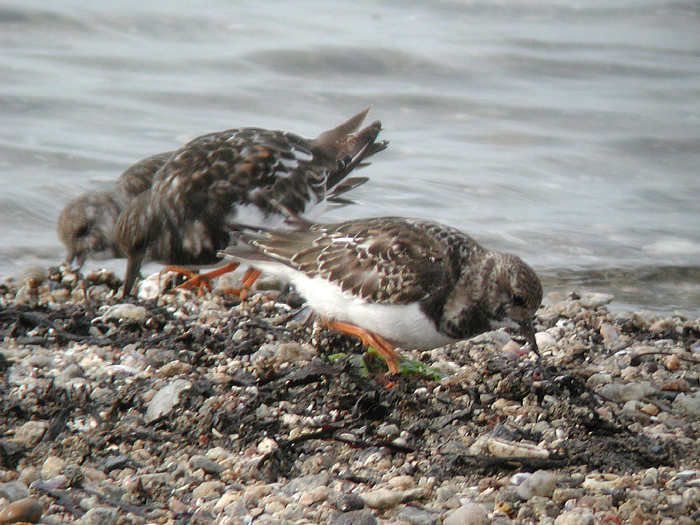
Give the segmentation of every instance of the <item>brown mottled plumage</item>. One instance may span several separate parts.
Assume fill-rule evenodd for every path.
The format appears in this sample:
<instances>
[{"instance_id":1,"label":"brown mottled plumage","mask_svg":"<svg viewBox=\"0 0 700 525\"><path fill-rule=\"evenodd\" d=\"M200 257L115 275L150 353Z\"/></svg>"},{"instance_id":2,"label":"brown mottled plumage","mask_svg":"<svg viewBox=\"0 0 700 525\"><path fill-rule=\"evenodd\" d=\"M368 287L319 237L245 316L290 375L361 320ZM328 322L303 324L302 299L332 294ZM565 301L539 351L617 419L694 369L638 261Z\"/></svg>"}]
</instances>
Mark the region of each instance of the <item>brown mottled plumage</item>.
<instances>
[{"instance_id":1,"label":"brown mottled plumage","mask_svg":"<svg viewBox=\"0 0 700 525\"><path fill-rule=\"evenodd\" d=\"M362 338L366 344L378 345L392 372L396 371L394 345L418 348L430 348L485 332L508 320L520 324L532 349L537 351L531 320L542 299L542 286L535 272L517 256L484 249L472 238L456 229L429 221L391 217L382 217L331 224L316 224L297 220L298 230L291 231L257 228L239 225L238 242L221 253L228 258L246 263L289 280L307 300L311 307L334 327Z\"/></svg>"},{"instance_id":2,"label":"brown mottled plumage","mask_svg":"<svg viewBox=\"0 0 700 525\"><path fill-rule=\"evenodd\" d=\"M57 233L67 250L66 264L77 269L81 268L88 255L97 258L120 257L123 255L116 243L114 233L115 224L121 212L130 200L150 187L155 173L164 165L172 152L166 152L148 157L134 164L121 174L111 190L88 192L69 202L60 213L57 223Z\"/></svg>"},{"instance_id":3,"label":"brown mottled plumage","mask_svg":"<svg viewBox=\"0 0 700 525\"><path fill-rule=\"evenodd\" d=\"M267 222L278 223L282 221L279 206L284 206L296 213L302 213L307 206L325 199L346 202L339 195L364 182L365 178L345 178L353 168L365 165L363 160L386 147L386 142L375 142L382 125L376 121L360 131L355 132L365 117L367 109L335 128L323 133L315 139L306 139L292 133L254 128L239 128L209 134L196 138L175 152L165 165L157 173L150 189L133 200L122 213L117 223L117 237L120 247L128 257L124 294L130 293L143 260L152 260L171 265L196 266L215 264L219 259L217 252L230 244L230 223L240 221L261 225Z\"/></svg>"}]
</instances>

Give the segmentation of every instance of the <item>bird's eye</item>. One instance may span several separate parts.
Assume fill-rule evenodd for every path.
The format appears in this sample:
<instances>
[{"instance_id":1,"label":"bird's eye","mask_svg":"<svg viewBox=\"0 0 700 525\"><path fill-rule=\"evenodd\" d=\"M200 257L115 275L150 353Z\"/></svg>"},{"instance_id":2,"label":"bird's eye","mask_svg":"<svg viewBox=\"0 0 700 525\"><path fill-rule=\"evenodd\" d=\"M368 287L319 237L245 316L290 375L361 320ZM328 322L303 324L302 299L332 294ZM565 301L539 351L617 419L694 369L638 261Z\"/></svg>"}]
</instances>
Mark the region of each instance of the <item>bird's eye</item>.
<instances>
[{"instance_id":1,"label":"bird's eye","mask_svg":"<svg viewBox=\"0 0 700 525\"><path fill-rule=\"evenodd\" d=\"M86 236L89 232L89 229L87 225L83 225L77 230L76 235L78 237L82 237Z\"/></svg>"},{"instance_id":2,"label":"bird's eye","mask_svg":"<svg viewBox=\"0 0 700 525\"><path fill-rule=\"evenodd\" d=\"M518 295L514 295L512 299L513 304L516 306L520 307L525 306L525 300L522 296Z\"/></svg>"}]
</instances>

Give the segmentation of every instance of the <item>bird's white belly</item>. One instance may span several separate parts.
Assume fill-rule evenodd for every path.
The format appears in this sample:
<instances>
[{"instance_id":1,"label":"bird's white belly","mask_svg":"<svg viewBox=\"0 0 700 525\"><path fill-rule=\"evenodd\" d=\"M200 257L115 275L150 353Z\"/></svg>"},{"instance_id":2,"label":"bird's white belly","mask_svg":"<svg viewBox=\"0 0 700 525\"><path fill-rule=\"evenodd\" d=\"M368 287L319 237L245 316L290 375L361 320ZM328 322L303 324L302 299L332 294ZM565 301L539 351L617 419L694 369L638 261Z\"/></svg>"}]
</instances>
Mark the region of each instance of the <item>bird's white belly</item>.
<instances>
[{"instance_id":1,"label":"bird's white belly","mask_svg":"<svg viewBox=\"0 0 700 525\"><path fill-rule=\"evenodd\" d=\"M276 274L283 273L316 312L326 318L351 323L371 332L378 334L397 345L409 348L429 349L456 341L438 332L434 324L421 310L418 303L403 305L392 305L367 302L341 290L338 285L318 277L311 278L302 273L285 266L283 270L279 265L272 263L269 271ZM266 264L254 265L264 271Z\"/></svg>"}]
</instances>

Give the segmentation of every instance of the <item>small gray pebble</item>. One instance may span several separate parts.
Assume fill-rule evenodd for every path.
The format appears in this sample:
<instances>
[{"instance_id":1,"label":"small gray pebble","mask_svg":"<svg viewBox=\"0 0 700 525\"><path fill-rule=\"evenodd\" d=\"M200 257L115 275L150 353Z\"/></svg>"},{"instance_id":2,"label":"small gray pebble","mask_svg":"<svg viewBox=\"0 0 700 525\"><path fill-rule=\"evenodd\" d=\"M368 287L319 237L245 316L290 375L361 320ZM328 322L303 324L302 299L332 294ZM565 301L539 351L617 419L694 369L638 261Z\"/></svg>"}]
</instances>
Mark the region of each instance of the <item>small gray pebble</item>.
<instances>
[{"instance_id":1,"label":"small gray pebble","mask_svg":"<svg viewBox=\"0 0 700 525\"><path fill-rule=\"evenodd\" d=\"M373 514L368 510L356 510L341 514L331 521L332 525L376 525L377 521Z\"/></svg>"}]
</instances>

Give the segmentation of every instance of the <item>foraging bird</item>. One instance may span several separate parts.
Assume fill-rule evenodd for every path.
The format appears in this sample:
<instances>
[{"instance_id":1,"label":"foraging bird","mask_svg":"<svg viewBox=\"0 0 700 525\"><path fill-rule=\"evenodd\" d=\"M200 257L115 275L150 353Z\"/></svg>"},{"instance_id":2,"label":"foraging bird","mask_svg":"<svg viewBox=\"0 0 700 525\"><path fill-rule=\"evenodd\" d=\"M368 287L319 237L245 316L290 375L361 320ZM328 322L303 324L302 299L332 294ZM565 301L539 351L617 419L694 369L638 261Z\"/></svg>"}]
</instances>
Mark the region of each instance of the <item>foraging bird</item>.
<instances>
[{"instance_id":1,"label":"foraging bird","mask_svg":"<svg viewBox=\"0 0 700 525\"><path fill-rule=\"evenodd\" d=\"M296 213L301 213L310 205L324 200L348 202L339 195L365 182L366 178L345 178L353 169L365 165L365 159L387 147L387 141L376 141L382 125L379 120L356 132L368 112L368 108L347 121L313 139L307 139L288 132L251 128L241 128L212 133L196 138L175 152L155 176L152 186L133 200L120 215L117 225L117 238L120 248L128 257L123 295L130 294L143 260L154 260L168 265L191 266L211 265L219 261L218 251L229 245L231 238L230 223L244 221L259 225L281 223L284 217L278 210L281 205ZM249 287L260 273L250 268L243 279L243 288ZM201 275L203 280L233 269L238 265L228 265L223 268ZM201 283L200 277L194 277L189 283Z\"/></svg>"},{"instance_id":2,"label":"foraging bird","mask_svg":"<svg viewBox=\"0 0 700 525\"><path fill-rule=\"evenodd\" d=\"M537 352L532 319L542 300L542 286L535 272L516 255L487 250L469 236L454 228L423 220L392 217L381 217L328 224L316 224L296 218L296 229L291 231L237 225L237 242L220 253L225 258L247 263L261 270L288 280L332 329L359 337L365 345L374 347L384 359L391 374L398 371L396 346L427 349L470 337L495 328L510 320L519 324L533 351Z\"/></svg>"},{"instance_id":3,"label":"foraging bird","mask_svg":"<svg viewBox=\"0 0 700 525\"><path fill-rule=\"evenodd\" d=\"M88 256L98 259L123 256L115 240L114 230L116 222L121 212L130 200L150 187L154 175L170 156L173 152L166 152L148 157L134 164L121 174L112 189L88 192L69 202L60 213L57 223L57 233L67 250L65 264L76 270L81 268Z\"/></svg>"}]
</instances>

